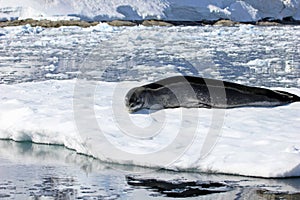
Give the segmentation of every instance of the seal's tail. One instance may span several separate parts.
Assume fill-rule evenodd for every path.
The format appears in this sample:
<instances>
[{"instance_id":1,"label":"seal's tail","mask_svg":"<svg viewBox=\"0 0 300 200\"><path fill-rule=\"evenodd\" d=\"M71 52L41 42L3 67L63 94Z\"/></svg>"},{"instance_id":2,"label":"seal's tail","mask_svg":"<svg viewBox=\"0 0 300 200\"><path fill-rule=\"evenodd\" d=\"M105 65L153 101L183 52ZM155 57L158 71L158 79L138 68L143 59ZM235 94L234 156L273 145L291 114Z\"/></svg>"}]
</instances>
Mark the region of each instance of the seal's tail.
<instances>
[{"instance_id":1,"label":"seal's tail","mask_svg":"<svg viewBox=\"0 0 300 200\"><path fill-rule=\"evenodd\" d=\"M300 97L294 94L288 92L276 90L276 92L286 95L289 97L290 102L300 102Z\"/></svg>"},{"instance_id":2,"label":"seal's tail","mask_svg":"<svg viewBox=\"0 0 300 200\"><path fill-rule=\"evenodd\" d=\"M294 95L293 98L294 102L300 102L300 97L296 95Z\"/></svg>"}]
</instances>

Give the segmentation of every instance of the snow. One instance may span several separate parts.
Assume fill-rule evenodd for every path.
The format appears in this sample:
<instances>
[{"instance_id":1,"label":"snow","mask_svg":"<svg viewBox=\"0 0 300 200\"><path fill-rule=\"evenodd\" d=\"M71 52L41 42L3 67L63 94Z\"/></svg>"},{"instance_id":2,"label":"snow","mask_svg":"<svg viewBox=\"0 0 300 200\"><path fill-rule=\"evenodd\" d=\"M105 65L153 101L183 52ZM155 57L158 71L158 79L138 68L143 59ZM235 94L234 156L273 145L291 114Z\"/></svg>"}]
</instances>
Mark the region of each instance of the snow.
<instances>
[{"instance_id":1,"label":"snow","mask_svg":"<svg viewBox=\"0 0 300 200\"><path fill-rule=\"evenodd\" d=\"M155 19L186 21L214 20L221 19L231 19L237 21L242 21L246 22L255 21L266 18L277 19L281 19L285 17L292 17L299 21L300 5L299 0L247 0L243 1L235 0L225 0L221 1L215 0L196 1L190 0L128 0L130 1L116 0L112 1L106 0L96 0L92 1L88 0L45 0L41 1L33 0L26 0L22 1L12 0L10 1L0 0L0 19L3 20L31 18L40 19L69 19L100 20L110 20L117 19L132 20Z\"/></svg>"},{"instance_id":2,"label":"snow","mask_svg":"<svg viewBox=\"0 0 300 200\"><path fill-rule=\"evenodd\" d=\"M259 15L258 10L254 8L250 5L245 2L241 1L239 1L230 5L228 10L230 11L231 15L231 20L236 21L257 21L262 18L259 17Z\"/></svg>"},{"instance_id":3,"label":"snow","mask_svg":"<svg viewBox=\"0 0 300 200\"><path fill-rule=\"evenodd\" d=\"M84 154L90 155L105 161L123 164L130 164L179 170L192 170L202 172L214 172L252 176L275 177L300 176L299 164L300 156L300 139L298 135L300 127L300 103L296 103L285 106L272 108L243 108L223 110L219 109L170 109L148 114L146 110L136 114L129 114L124 105L124 97L127 91L134 86L143 83L137 82L122 82L114 83L72 80L58 81L60 80L51 81L24 83L13 85L0 85L2 95L0 101L0 137L4 139L12 139L16 141L32 141L37 143L60 144ZM300 90L295 88L276 88L300 95ZM85 115L91 111L95 114L91 116ZM204 147L206 142L213 142L208 146ZM92 106L88 103L92 98Z\"/></svg>"}]
</instances>

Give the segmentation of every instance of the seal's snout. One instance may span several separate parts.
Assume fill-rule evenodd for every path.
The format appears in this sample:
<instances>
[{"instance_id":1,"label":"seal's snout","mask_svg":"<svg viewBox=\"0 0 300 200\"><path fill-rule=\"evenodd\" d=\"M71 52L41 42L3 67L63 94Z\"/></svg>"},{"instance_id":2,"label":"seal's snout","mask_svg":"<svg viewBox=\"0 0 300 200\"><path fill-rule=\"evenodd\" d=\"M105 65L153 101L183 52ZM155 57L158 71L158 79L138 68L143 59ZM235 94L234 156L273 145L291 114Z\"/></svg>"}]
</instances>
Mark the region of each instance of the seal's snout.
<instances>
[{"instance_id":1,"label":"seal's snout","mask_svg":"<svg viewBox=\"0 0 300 200\"><path fill-rule=\"evenodd\" d=\"M138 98L139 99L133 98L135 99L128 102L128 106L127 107L130 113L136 112L137 111L143 108L143 103L142 99Z\"/></svg>"},{"instance_id":2,"label":"seal's snout","mask_svg":"<svg viewBox=\"0 0 300 200\"><path fill-rule=\"evenodd\" d=\"M130 103L130 97L126 96L125 99L125 105L128 110L128 112L132 113L133 111L134 113L133 108L134 107L133 103Z\"/></svg>"},{"instance_id":3,"label":"seal's snout","mask_svg":"<svg viewBox=\"0 0 300 200\"><path fill-rule=\"evenodd\" d=\"M142 95L143 94L141 90L141 88L132 88L127 94L125 98L125 104L129 112L132 113L137 111L143 108L144 103L144 99Z\"/></svg>"}]
</instances>

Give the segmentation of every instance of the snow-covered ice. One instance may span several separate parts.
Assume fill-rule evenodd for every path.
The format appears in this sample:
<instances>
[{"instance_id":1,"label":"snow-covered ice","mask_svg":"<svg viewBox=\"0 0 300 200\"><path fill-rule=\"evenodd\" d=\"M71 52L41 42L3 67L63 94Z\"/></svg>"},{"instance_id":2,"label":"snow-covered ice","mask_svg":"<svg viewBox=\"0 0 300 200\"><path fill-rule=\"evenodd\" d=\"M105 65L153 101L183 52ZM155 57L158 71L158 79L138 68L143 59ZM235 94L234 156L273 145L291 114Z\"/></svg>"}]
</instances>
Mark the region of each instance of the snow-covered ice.
<instances>
[{"instance_id":1,"label":"snow-covered ice","mask_svg":"<svg viewBox=\"0 0 300 200\"><path fill-rule=\"evenodd\" d=\"M4 139L12 139L18 141L30 141L40 143L64 145L81 153L87 154L108 162L124 164L134 164L142 166L159 167L178 170L192 170L202 172L212 172L267 177L276 177L299 176L300 172L299 164L300 156L300 138L298 134L300 127L300 103L274 108L243 108L223 110L219 109L172 109L160 111L150 114L144 112L137 114L129 114L125 108L123 99L125 94L132 86L141 83L133 82L123 82L113 83L89 81L85 82L71 80L24 83L13 85L0 85L1 90L0 115L0 137ZM278 88L300 95L300 90L295 88L288 89ZM89 113L90 105L94 114L90 116L84 114ZM209 147L204 147L204 142L212 142ZM90 88L95 88L94 93L90 94ZM84 91L75 92L81 86ZM97 122L96 130L93 123ZM93 105L89 104L91 98Z\"/></svg>"}]
</instances>

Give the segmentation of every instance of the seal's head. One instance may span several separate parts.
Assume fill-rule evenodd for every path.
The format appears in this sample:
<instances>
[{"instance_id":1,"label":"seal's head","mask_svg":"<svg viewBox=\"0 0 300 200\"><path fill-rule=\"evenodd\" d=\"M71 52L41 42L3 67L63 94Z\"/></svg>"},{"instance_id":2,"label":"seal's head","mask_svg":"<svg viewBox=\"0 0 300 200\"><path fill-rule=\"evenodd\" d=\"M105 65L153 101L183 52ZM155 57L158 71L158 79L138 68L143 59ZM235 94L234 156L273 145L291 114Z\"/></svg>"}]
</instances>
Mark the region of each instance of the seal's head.
<instances>
[{"instance_id":1,"label":"seal's head","mask_svg":"<svg viewBox=\"0 0 300 200\"><path fill-rule=\"evenodd\" d=\"M132 89L127 93L127 94L125 98L125 104L129 111L130 113L135 112L143 108L143 107L145 103L145 88L141 87L137 87Z\"/></svg>"}]
</instances>

